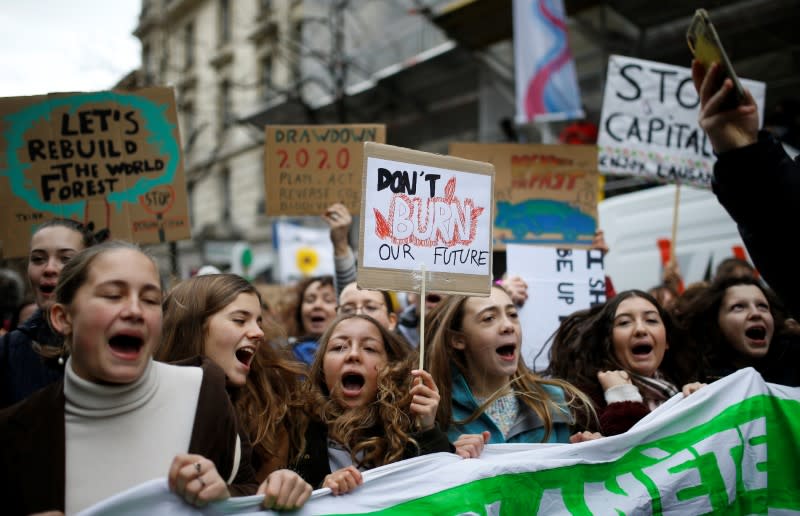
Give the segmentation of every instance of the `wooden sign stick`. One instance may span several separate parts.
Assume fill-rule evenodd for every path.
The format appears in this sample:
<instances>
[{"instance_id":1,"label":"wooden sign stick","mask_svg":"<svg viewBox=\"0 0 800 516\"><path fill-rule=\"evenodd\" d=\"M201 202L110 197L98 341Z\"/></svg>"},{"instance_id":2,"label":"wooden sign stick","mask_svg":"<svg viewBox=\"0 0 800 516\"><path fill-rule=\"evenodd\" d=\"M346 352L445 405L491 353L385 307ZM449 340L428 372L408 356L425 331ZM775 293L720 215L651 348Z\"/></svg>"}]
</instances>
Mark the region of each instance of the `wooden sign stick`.
<instances>
[{"instance_id":1,"label":"wooden sign stick","mask_svg":"<svg viewBox=\"0 0 800 516\"><path fill-rule=\"evenodd\" d=\"M420 321L419 344L419 369L424 370L425 335L425 319L426 315L425 313L426 305L425 301L426 295L426 269L424 263L421 266L422 277L420 299L419 298L420 308Z\"/></svg>"},{"instance_id":2,"label":"wooden sign stick","mask_svg":"<svg viewBox=\"0 0 800 516\"><path fill-rule=\"evenodd\" d=\"M676 254L676 244L678 221L680 198L680 185L679 181L676 185L674 205L670 251L670 261L674 267L675 266Z\"/></svg>"}]
</instances>

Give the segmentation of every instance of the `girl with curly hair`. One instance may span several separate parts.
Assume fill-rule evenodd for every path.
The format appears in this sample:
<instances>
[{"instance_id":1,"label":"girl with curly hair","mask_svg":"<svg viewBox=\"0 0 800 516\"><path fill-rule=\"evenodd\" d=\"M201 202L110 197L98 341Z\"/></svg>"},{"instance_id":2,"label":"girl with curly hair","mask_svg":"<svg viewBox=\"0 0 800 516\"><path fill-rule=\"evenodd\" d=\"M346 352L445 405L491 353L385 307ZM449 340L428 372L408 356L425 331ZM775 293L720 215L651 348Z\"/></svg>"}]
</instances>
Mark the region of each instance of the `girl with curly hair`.
<instances>
[{"instance_id":1,"label":"girl with curly hair","mask_svg":"<svg viewBox=\"0 0 800 516\"><path fill-rule=\"evenodd\" d=\"M265 343L262 325L261 297L254 285L236 274L215 274L194 277L178 284L170 290L164 302L164 338L156 354L156 360L167 362L192 363L206 357L222 368L225 373L228 391L246 436L253 446L252 461L258 482L263 482L259 491L267 494L267 507L300 507L310 495L311 487L295 473L286 469L290 448L297 447L301 438L297 423L304 413L299 393L301 380L306 374L302 365Z\"/></svg>"},{"instance_id":2,"label":"girl with curly hair","mask_svg":"<svg viewBox=\"0 0 800 516\"><path fill-rule=\"evenodd\" d=\"M445 435L434 423L440 396L429 372L414 369L415 354L395 335L369 316L351 313L335 319L320 339L320 346L311 368L310 379L304 386L309 406L313 407L311 417L303 429L304 441L297 451L293 468L315 487L329 487L336 496L348 492L362 483L361 471L424 454L453 450Z\"/></svg>"},{"instance_id":3,"label":"girl with curly hair","mask_svg":"<svg viewBox=\"0 0 800 516\"><path fill-rule=\"evenodd\" d=\"M583 431L570 438L570 425L575 423L573 409L590 405L589 400L578 390L564 381L544 379L529 370L521 359L522 334L516 305L502 287L494 285L488 297L450 296L429 314L426 325L433 330L426 335L428 369L439 387L442 400L439 407L436 420L458 447L461 439L480 433L488 443L576 442L598 437Z\"/></svg>"},{"instance_id":4,"label":"girl with curly hair","mask_svg":"<svg viewBox=\"0 0 800 516\"><path fill-rule=\"evenodd\" d=\"M548 371L549 376L563 379L575 385L590 396L598 417L600 432L605 435L615 435L626 431L647 414L679 391L676 385L684 385L683 390L685 396L701 387L700 383L685 383L697 377L692 368L694 361L668 312L648 293L638 290L629 290L620 293L605 304L591 309L574 313L562 323L554 338Z\"/></svg>"},{"instance_id":5,"label":"girl with curly hair","mask_svg":"<svg viewBox=\"0 0 800 516\"><path fill-rule=\"evenodd\" d=\"M690 345L701 351L701 376L707 381L714 381L744 367L754 367L766 381L791 386L800 386L800 370L796 365L800 359L800 333L795 325L787 322L787 317L780 302L771 290L752 277L731 277L719 278L687 302L679 316L678 322L686 331Z\"/></svg>"}]
</instances>

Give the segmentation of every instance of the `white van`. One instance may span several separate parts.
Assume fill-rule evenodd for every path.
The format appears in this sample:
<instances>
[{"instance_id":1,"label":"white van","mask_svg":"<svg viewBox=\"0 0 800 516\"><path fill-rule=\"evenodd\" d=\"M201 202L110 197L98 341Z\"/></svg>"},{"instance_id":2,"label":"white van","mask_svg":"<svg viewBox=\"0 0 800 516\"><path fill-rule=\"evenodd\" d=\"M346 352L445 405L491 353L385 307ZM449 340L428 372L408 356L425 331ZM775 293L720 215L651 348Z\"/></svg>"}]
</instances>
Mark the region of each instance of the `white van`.
<instances>
[{"instance_id":1,"label":"white van","mask_svg":"<svg viewBox=\"0 0 800 516\"><path fill-rule=\"evenodd\" d=\"M660 283L662 278L662 265L658 239L671 239L676 191L676 185L666 185L610 198L599 203L599 227L604 230L605 238L610 250L605 259L605 272L611 279L617 292L634 288L646 290ZM710 266L712 275L720 260L736 255L734 248L750 261L735 224L710 190L681 185L679 189L679 203L676 254L685 285L702 280Z\"/></svg>"}]
</instances>

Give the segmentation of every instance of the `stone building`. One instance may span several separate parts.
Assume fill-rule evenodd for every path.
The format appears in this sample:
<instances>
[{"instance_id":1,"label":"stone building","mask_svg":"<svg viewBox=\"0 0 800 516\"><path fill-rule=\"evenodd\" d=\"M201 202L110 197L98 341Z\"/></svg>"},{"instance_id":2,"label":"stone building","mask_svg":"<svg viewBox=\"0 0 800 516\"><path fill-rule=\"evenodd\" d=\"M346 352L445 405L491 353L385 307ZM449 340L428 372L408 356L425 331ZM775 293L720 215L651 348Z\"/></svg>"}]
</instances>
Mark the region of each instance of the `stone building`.
<instances>
[{"instance_id":1,"label":"stone building","mask_svg":"<svg viewBox=\"0 0 800 516\"><path fill-rule=\"evenodd\" d=\"M263 125L353 122L386 123L389 144L445 153L449 141L551 141L563 125L515 127L515 114L511 0L144 0L136 33L142 44L142 68L126 83L170 85L176 89L194 239L160 251L182 276L203 263L236 266L236 251L249 246L264 268L272 262L270 221L264 216ZM618 54L686 66L691 58L683 37L696 2L681 0L658 6L636 0L565 0L570 40L587 120L599 120L608 55ZM796 97L799 73L796 46L790 46L800 13L794 0L737 0L708 6L741 76L767 81L767 113L784 96ZM647 186L638 178L608 179L605 188L608 196Z\"/></svg>"}]
</instances>

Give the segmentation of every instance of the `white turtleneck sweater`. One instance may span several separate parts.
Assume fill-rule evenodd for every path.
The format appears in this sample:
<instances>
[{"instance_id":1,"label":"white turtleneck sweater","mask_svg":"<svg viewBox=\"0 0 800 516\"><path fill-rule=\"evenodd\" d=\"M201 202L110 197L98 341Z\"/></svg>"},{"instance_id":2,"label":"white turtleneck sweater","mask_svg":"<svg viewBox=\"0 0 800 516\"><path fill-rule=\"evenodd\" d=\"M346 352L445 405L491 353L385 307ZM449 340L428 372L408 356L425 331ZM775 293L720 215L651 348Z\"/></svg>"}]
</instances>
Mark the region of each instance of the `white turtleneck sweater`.
<instances>
[{"instance_id":1,"label":"white turtleneck sweater","mask_svg":"<svg viewBox=\"0 0 800 516\"><path fill-rule=\"evenodd\" d=\"M166 477L171 463L176 454L188 452L203 373L198 367L181 367L150 361L142 377L130 384L114 386L96 384L78 377L68 359L64 376L66 453L65 490L65 502L66 514L73 514L100 501L151 479Z\"/></svg>"}]
</instances>

